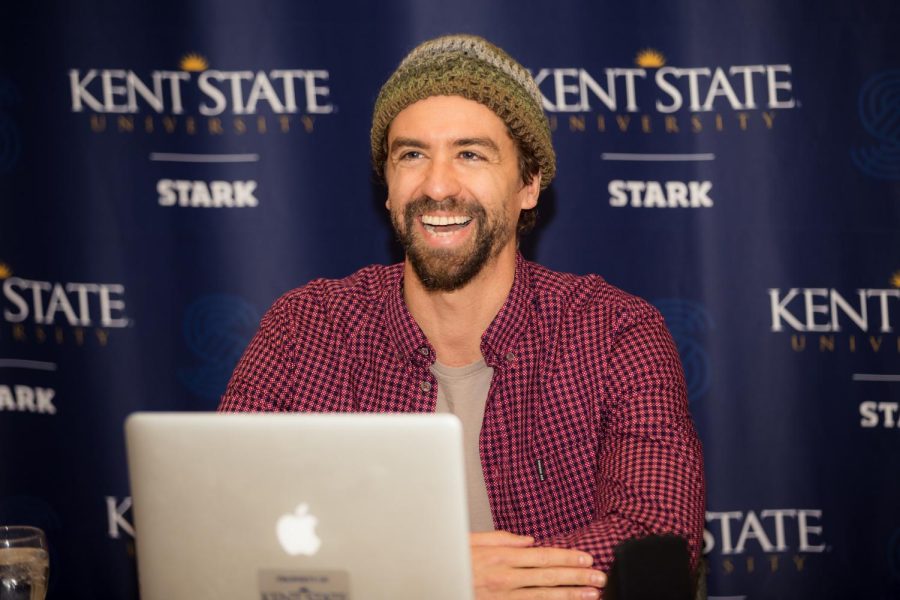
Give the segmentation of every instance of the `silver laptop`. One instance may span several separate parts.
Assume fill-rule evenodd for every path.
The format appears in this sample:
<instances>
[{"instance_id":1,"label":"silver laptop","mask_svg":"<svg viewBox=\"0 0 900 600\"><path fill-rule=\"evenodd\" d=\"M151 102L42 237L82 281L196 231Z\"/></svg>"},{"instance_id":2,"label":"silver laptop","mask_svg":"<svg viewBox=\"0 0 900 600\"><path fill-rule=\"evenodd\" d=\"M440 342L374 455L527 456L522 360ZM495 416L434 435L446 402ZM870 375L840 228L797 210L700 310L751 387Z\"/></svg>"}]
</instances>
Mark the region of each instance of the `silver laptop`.
<instances>
[{"instance_id":1,"label":"silver laptop","mask_svg":"<svg viewBox=\"0 0 900 600\"><path fill-rule=\"evenodd\" d=\"M460 423L450 415L138 413L127 418L126 429L141 598L145 600L268 600L471 599L472 590Z\"/></svg>"}]
</instances>

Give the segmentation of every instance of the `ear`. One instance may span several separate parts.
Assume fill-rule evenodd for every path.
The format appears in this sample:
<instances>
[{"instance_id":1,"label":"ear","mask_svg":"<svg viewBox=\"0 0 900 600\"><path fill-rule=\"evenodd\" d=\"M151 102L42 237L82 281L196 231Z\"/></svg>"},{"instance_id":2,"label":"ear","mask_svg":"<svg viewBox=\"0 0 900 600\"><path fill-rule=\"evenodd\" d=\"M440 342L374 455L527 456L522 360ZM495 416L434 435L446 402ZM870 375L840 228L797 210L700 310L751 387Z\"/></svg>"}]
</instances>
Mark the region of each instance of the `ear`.
<instances>
[{"instance_id":1,"label":"ear","mask_svg":"<svg viewBox=\"0 0 900 600\"><path fill-rule=\"evenodd\" d=\"M523 186L519 193L521 198L521 203L520 208L523 210L531 209L536 207L541 188L541 173L539 172L533 176L531 182L523 185Z\"/></svg>"}]
</instances>

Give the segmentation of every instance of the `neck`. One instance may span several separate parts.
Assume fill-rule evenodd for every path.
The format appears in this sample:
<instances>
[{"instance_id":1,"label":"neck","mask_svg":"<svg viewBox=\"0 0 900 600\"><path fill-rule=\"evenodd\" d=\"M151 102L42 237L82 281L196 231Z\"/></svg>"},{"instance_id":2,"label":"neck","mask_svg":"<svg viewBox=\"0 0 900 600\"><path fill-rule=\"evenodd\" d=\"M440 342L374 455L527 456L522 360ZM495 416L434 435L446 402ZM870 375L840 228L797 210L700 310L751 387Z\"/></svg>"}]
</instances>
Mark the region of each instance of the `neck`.
<instances>
[{"instance_id":1,"label":"neck","mask_svg":"<svg viewBox=\"0 0 900 600\"><path fill-rule=\"evenodd\" d=\"M467 285L451 292L426 290L408 261L404 264L404 277L403 292L408 309L435 350L438 362L450 366L463 366L480 360L482 356L480 348L481 336L496 316L506 300L512 286L515 274L516 252L515 245L510 245L485 264L484 268Z\"/></svg>"}]
</instances>

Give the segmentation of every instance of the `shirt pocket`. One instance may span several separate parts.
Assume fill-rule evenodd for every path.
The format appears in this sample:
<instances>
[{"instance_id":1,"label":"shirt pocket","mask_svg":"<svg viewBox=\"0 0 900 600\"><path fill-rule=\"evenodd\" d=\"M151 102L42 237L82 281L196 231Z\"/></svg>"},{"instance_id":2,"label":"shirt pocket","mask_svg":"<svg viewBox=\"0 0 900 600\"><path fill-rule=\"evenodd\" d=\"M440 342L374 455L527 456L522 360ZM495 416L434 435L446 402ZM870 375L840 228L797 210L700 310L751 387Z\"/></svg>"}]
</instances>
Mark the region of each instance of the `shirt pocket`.
<instances>
[{"instance_id":1,"label":"shirt pocket","mask_svg":"<svg viewBox=\"0 0 900 600\"><path fill-rule=\"evenodd\" d=\"M557 535L577 529L589 523L593 517L596 492L596 446L591 437L576 429L561 432L558 427L537 428L530 451L526 489L522 496L524 505L521 510L535 517L532 523L533 530L538 537Z\"/></svg>"}]
</instances>

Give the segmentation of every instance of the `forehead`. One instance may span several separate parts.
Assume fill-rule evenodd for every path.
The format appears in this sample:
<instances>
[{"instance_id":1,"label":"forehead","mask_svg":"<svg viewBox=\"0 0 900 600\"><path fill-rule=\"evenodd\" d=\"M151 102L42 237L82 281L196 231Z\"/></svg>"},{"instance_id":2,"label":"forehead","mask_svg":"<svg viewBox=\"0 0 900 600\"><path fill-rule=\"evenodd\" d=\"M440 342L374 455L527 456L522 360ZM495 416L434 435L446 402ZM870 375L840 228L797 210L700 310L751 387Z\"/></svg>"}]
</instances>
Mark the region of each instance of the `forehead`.
<instances>
[{"instance_id":1,"label":"forehead","mask_svg":"<svg viewBox=\"0 0 900 600\"><path fill-rule=\"evenodd\" d=\"M513 144L506 124L489 108L477 102L458 96L433 96L411 104L399 113L390 124L387 135L388 145L395 137L407 137L424 140L429 139L438 140L444 138L453 139L475 137L489 137L499 145L505 143Z\"/></svg>"}]
</instances>

